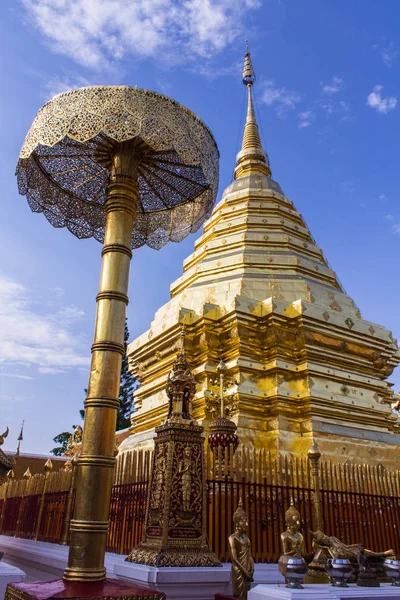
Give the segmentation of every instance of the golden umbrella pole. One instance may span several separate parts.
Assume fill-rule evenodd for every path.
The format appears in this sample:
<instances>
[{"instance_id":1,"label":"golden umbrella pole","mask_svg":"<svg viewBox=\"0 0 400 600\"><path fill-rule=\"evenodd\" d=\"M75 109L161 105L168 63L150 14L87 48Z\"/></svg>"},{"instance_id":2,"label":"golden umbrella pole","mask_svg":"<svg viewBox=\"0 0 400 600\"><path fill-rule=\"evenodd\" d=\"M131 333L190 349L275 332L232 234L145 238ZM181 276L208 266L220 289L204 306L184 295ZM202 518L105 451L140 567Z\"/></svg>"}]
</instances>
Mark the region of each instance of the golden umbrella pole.
<instances>
[{"instance_id":1,"label":"golden umbrella pole","mask_svg":"<svg viewBox=\"0 0 400 600\"><path fill-rule=\"evenodd\" d=\"M76 584L102 582L105 578L104 560L114 462L116 414L119 404L119 385L124 343L125 319L131 251L145 244L158 250L169 241L179 242L201 225L210 213L218 188L218 151L211 132L192 112L170 99L150 91L124 86L92 86L57 95L40 110L29 131L21 150L17 167L18 189L27 198L33 212L42 212L54 227L66 227L80 239L91 237L103 242L102 265L88 394L85 404L85 418L82 451L78 461L75 510L71 526L71 541L68 564L64 577L57 585L74 597ZM120 582L118 594L114 582L96 586L97 591L90 585L86 587L87 596L119 597L132 595ZM43 582L40 593L43 600L47 593L54 594L54 584ZM19 590L26 589L23 584L14 584Z\"/></svg>"},{"instance_id":2,"label":"golden umbrella pole","mask_svg":"<svg viewBox=\"0 0 400 600\"><path fill-rule=\"evenodd\" d=\"M128 141L114 156L110 181L107 191L106 211L107 215L104 247L102 251L102 267L100 281L100 290L97 296L97 314L88 392L85 402L85 415L82 452L78 460L78 474L74 515L71 525L71 537L68 564L63 579L83 581L102 581L106 576L104 560L114 462L116 418L119 405L119 390L122 359L124 352L124 335L131 251L131 241L138 196L138 185L130 175L136 171L134 161L136 156Z\"/></svg>"}]
</instances>

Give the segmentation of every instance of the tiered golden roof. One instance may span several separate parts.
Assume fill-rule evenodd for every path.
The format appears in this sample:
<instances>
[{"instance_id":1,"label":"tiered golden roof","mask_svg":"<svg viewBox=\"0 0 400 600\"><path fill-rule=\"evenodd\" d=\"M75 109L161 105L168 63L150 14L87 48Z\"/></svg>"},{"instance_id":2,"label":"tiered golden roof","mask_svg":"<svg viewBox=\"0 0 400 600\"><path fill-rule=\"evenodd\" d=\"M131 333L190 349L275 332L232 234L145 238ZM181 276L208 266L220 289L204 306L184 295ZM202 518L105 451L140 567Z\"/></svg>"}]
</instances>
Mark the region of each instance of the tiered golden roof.
<instances>
[{"instance_id":1,"label":"tiered golden roof","mask_svg":"<svg viewBox=\"0 0 400 600\"><path fill-rule=\"evenodd\" d=\"M237 158L234 182L228 186L195 244L194 252L184 261L183 275L171 285L171 300L158 310L148 331L133 341L128 350L131 367L141 384L135 395L137 411L132 415L132 435L120 445L122 450L136 444L151 444L151 431L166 415L168 404L165 392L166 379L175 355L181 322L187 325L186 352L197 381L197 393L193 402L194 417L208 427L212 417L209 408L209 392L220 358L227 364L229 379L237 381L230 393L236 394L234 418L241 442L306 455L313 438L326 459L341 455L398 466L399 456L393 449L400 443L399 425L390 405L398 399L387 380L400 359L397 343L384 327L366 321L352 299L346 293L311 234L301 215L272 178L267 155L262 147L252 100L252 86L255 80L250 54L246 51L243 81L248 89L248 106L242 146Z\"/></svg>"}]
</instances>

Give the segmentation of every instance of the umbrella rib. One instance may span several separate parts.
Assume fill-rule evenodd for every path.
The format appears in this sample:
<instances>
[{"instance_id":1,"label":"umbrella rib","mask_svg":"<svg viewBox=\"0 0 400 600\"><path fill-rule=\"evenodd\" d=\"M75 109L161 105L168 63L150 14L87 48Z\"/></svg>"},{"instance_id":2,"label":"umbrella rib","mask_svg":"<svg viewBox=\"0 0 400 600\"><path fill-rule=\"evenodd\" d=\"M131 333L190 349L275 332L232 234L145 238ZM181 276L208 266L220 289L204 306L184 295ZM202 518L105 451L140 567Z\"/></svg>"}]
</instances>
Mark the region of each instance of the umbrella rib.
<instances>
[{"instance_id":1,"label":"umbrella rib","mask_svg":"<svg viewBox=\"0 0 400 600\"><path fill-rule=\"evenodd\" d=\"M156 161L158 163L168 164L176 167L189 168L198 170L202 170L202 168L200 165L196 164L190 165L192 164L187 164L180 162L176 162L157 158ZM153 154L152 157L154 156Z\"/></svg>"},{"instance_id":2,"label":"umbrella rib","mask_svg":"<svg viewBox=\"0 0 400 600\"><path fill-rule=\"evenodd\" d=\"M79 167L75 167L52 173L49 173L51 176L52 177L63 174L70 173L76 171L81 170L85 171L84 166L77 166Z\"/></svg>"},{"instance_id":3,"label":"umbrella rib","mask_svg":"<svg viewBox=\"0 0 400 600\"><path fill-rule=\"evenodd\" d=\"M143 169L140 169L140 173L142 177L145 181L149 187L153 192L160 200L165 208L169 209L172 207L171 206L167 204L163 198L162 198L158 192L149 182L147 178L144 173ZM142 207L145 213L145 211L143 207L143 203L141 202L142 203Z\"/></svg>"},{"instance_id":4,"label":"umbrella rib","mask_svg":"<svg viewBox=\"0 0 400 600\"><path fill-rule=\"evenodd\" d=\"M72 190L68 190L64 188L55 180L51 178L49 173L44 169L39 160L37 155L33 151L32 156L33 160L37 166L43 174L46 179L50 179L52 183L60 192L60 193L64 194L70 198L72 197L76 200L90 206L92 205L92 202L82 197L75 194Z\"/></svg>"},{"instance_id":5,"label":"umbrella rib","mask_svg":"<svg viewBox=\"0 0 400 600\"><path fill-rule=\"evenodd\" d=\"M72 190L74 191L76 190L90 181L98 176L100 174L97 172L90 177L73 187Z\"/></svg>"},{"instance_id":6,"label":"umbrella rib","mask_svg":"<svg viewBox=\"0 0 400 600\"><path fill-rule=\"evenodd\" d=\"M184 197L187 201L188 201L192 200L182 191L181 191L167 181L163 179L155 173L156 172L151 171L152 176L153 176L163 183L163 185L165 185L175 192ZM165 171L169 172L168 170Z\"/></svg>"},{"instance_id":7,"label":"umbrella rib","mask_svg":"<svg viewBox=\"0 0 400 600\"><path fill-rule=\"evenodd\" d=\"M207 184L203 184L196 181L194 182L193 179L188 178L185 176L181 174L174 172L176 171L171 171L161 166L160 165L159 169L170 174L176 177L184 180L190 182L188 183L195 183L195 184L200 186L200 187L204 188L208 185Z\"/></svg>"}]
</instances>

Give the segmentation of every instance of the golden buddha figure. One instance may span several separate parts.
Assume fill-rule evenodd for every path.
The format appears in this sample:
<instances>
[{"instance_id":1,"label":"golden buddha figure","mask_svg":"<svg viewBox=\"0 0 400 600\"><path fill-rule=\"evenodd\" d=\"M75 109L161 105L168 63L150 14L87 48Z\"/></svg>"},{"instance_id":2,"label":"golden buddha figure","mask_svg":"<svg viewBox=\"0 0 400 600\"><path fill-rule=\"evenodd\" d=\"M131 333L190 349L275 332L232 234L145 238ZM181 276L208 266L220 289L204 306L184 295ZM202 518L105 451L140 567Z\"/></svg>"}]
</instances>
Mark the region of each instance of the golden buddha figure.
<instances>
[{"instance_id":1,"label":"golden buddha figure","mask_svg":"<svg viewBox=\"0 0 400 600\"><path fill-rule=\"evenodd\" d=\"M229 546L232 563L232 581L233 597L242 600L247 600L248 591L250 590L250 585L253 580L254 568L254 562L251 553L251 546L250 541L246 533L248 526L248 519L242 505L242 501L240 498L237 510L235 512L233 518L235 529L234 533L229 538Z\"/></svg>"},{"instance_id":2,"label":"golden buddha figure","mask_svg":"<svg viewBox=\"0 0 400 600\"><path fill-rule=\"evenodd\" d=\"M183 459L179 462L179 472L182 476L182 510L186 512L190 511L190 505L192 486L192 473L193 469L192 462L191 450L190 446L186 446L184 451L184 455Z\"/></svg>"},{"instance_id":3,"label":"golden buddha figure","mask_svg":"<svg viewBox=\"0 0 400 600\"><path fill-rule=\"evenodd\" d=\"M293 556L299 558L305 558L306 554L305 545L303 536L300 532L301 519L298 511L295 507L292 500L289 508L285 514L285 520L287 528L281 535L283 554L287 556Z\"/></svg>"}]
</instances>

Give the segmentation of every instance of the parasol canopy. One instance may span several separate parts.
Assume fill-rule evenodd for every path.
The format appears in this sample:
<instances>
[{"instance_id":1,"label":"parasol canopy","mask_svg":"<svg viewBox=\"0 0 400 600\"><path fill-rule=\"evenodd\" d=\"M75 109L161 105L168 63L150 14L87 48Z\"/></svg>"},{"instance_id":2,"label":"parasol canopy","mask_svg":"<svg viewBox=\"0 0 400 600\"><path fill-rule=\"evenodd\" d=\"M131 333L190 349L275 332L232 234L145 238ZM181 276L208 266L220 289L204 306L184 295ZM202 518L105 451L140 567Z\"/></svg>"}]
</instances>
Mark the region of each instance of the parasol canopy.
<instances>
[{"instance_id":1,"label":"parasol canopy","mask_svg":"<svg viewBox=\"0 0 400 600\"><path fill-rule=\"evenodd\" d=\"M145 245L158 249L170 241L179 242L192 232L196 231L210 214L217 194L219 153L214 139L208 127L192 112L168 97L150 91L124 86L94 86L79 89L57 95L40 109L27 135L21 150L16 170L19 192L26 197L33 212L42 212L54 227L66 227L79 238L93 237L103 243L106 222L105 201L113 154L121 143L133 140L132 147L139 153L140 158L135 176L138 182L139 198L132 239L132 249Z\"/></svg>"}]
</instances>

